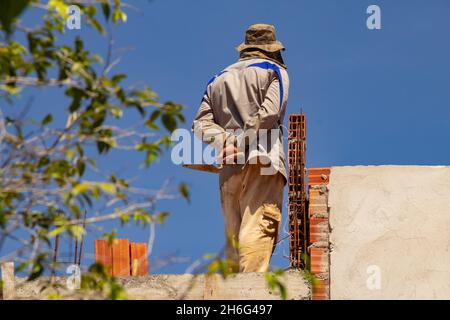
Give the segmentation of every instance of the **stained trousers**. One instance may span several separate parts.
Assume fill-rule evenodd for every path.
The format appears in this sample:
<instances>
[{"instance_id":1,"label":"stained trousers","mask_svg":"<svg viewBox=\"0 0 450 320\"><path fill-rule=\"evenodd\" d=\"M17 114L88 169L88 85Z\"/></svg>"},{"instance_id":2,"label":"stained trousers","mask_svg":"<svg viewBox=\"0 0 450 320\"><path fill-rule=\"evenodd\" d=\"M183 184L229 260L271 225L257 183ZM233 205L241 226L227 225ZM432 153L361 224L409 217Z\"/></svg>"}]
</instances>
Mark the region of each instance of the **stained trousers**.
<instances>
[{"instance_id":1,"label":"stained trousers","mask_svg":"<svg viewBox=\"0 0 450 320\"><path fill-rule=\"evenodd\" d=\"M279 234L281 223L281 212L285 180L281 172L273 175L261 175L261 164L247 164L242 170L228 178L220 187L221 203L225 224L226 246L226 257L235 270L242 272L264 272L268 270L270 262Z\"/></svg>"}]
</instances>

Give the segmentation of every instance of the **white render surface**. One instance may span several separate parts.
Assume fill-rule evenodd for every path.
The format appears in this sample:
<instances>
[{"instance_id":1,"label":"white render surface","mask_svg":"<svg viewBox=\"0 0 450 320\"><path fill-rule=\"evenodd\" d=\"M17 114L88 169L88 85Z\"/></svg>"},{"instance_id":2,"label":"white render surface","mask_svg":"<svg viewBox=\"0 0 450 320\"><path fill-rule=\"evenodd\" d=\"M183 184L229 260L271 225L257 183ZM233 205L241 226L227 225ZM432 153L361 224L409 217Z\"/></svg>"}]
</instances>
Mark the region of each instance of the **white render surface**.
<instances>
[{"instance_id":1,"label":"white render surface","mask_svg":"<svg viewBox=\"0 0 450 320\"><path fill-rule=\"evenodd\" d=\"M330 299L450 299L450 167L436 166L350 166L348 167L332 167L329 187L330 224L331 228L330 241L331 249L330 260Z\"/></svg>"}]
</instances>

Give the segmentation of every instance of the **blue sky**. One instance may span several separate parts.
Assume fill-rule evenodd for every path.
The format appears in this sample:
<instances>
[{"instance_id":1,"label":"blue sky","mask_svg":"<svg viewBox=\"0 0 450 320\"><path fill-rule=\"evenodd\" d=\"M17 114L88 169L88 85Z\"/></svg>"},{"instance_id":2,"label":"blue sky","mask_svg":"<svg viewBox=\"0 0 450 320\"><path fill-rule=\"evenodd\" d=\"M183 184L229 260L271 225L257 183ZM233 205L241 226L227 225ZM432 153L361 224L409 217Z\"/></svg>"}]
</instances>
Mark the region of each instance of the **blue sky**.
<instances>
[{"instance_id":1,"label":"blue sky","mask_svg":"<svg viewBox=\"0 0 450 320\"><path fill-rule=\"evenodd\" d=\"M130 82L148 83L160 96L162 101L170 99L185 104L186 128L190 127L207 81L216 73L237 59L235 48L243 39L245 28L254 23L268 23L276 25L278 37L287 47L284 56L291 82L287 113L297 113L302 107L307 117L307 167L351 165L413 164L418 165L450 165L450 40L450 2L446 0L370 0L267 1L263 0L196 1L174 0L135 1L128 1L137 7L140 11L128 10L128 23L113 28L116 48L129 47L134 48L124 56L116 71L127 71ZM153 255L161 257L173 254L194 259L221 250L224 240L217 176L188 170L172 165L169 154L148 169L139 169L138 164L141 159L124 157L115 159L128 168L123 173L129 177L139 177L139 185L157 189L167 177L172 177L174 184L185 180L190 187L192 198L191 205L182 200L160 202L158 209L172 212L165 225L158 227ZM34 105L38 112L63 114L66 104L59 94L50 92L36 94ZM68 31L66 35L70 39L80 34L94 51L105 53L107 40L95 35L83 24L81 31ZM366 26L366 7L375 3L381 7L382 30L368 30ZM148 230L134 227L119 230L119 237L127 237L134 241L147 241ZM284 241L273 257L273 266L287 267L288 242ZM157 271L164 273L182 273L190 263L178 263ZM93 234L86 239L85 253L93 253ZM36 16L30 13L28 22L35 22ZM93 262L86 257L84 264ZM287 219L284 208L283 223Z\"/></svg>"}]
</instances>

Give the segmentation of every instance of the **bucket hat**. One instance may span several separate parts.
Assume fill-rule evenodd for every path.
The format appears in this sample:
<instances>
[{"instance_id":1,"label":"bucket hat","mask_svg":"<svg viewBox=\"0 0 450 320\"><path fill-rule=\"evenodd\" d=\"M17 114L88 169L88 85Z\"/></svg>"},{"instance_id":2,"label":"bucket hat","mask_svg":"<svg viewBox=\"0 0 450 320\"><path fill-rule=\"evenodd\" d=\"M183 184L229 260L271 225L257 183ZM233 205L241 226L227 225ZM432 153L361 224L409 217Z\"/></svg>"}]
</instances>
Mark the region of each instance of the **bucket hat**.
<instances>
[{"instance_id":1,"label":"bucket hat","mask_svg":"<svg viewBox=\"0 0 450 320\"><path fill-rule=\"evenodd\" d=\"M282 50L286 50L284 46L281 42L276 39L276 33L274 25L264 24L254 24L247 29L245 36L245 41L239 45L236 49L239 52L251 48L257 48L263 50L267 52L274 52Z\"/></svg>"}]
</instances>

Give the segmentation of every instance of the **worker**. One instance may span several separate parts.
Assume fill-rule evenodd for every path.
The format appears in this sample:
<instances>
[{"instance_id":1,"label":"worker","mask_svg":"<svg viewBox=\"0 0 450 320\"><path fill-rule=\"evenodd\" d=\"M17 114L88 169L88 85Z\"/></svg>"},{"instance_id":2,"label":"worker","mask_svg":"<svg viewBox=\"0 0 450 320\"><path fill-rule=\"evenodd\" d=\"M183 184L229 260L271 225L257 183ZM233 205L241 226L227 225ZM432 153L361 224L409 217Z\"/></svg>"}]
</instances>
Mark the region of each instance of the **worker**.
<instances>
[{"instance_id":1,"label":"worker","mask_svg":"<svg viewBox=\"0 0 450 320\"><path fill-rule=\"evenodd\" d=\"M276 39L275 27L267 24L255 24L248 28L245 35L245 41L236 48L240 56L239 60L216 75L209 81L193 124L194 133L204 142L214 146L223 164L219 177L221 204L225 223L226 245L226 257L232 270L243 272L268 272L270 261L280 232L283 191L286 181L286 174L282 126L288 98L289 81L285 65L281 53L285 49L282 43Z\"/></svg>"}]
</instances>

